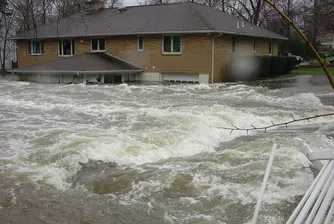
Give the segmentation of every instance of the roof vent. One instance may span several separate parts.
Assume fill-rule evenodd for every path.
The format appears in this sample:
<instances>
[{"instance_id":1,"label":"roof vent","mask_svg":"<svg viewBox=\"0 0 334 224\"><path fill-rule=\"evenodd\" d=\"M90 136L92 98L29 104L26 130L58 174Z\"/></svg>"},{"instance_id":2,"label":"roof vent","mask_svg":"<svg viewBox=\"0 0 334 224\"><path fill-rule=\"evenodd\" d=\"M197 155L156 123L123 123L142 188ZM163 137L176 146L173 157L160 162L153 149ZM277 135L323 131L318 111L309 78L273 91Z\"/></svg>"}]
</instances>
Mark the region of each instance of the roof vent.
<instances>
[{"instance_id":1,"label":"roof vent","mask_svg":"<svg viewBox=\"0 0 334 224\"><path fill-rule=\"evenodd\" d=\"M127 7L119 7L117 10L118 13L121 13L127 10Z\"/></svg>"},{"instance_id":2,"label":"roof vent","mask_svg":"<svg viewBox=\"0 0 334 224\"><path fill-rule=\"evenodd\" d=\"M97 12L103 9L104 7L104 2L105 4L104 0L85 0L85 10L86 14L91 14L89 13Z\"/></svg>"}]
</instances>

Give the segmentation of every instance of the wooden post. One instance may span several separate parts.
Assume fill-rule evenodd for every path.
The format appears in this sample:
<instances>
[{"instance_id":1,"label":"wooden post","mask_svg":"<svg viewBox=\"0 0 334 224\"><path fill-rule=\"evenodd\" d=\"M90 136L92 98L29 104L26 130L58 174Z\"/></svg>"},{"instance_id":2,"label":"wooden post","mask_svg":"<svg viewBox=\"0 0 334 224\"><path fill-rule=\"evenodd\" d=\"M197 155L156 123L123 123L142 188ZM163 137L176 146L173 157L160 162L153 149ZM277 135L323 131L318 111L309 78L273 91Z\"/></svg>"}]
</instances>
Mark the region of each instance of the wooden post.
<instances>
[{"instance_id":1,"label":"wooden post","mask_svg":"<svg viewBox=\"0 0 334 224\"><path fill-rule=\"evenodd\" d=\"M325 64L315 49L312 44L308 39L298 28L288 16L287 16L279 9L276 6L272 1L268 0L263 0L266 2L271 6L287 21L288 21L297 32L305 41L314 53L317 59L321 65L332 87L334 90L334 81L329 72Z\"/></svg>"}]
</instances>

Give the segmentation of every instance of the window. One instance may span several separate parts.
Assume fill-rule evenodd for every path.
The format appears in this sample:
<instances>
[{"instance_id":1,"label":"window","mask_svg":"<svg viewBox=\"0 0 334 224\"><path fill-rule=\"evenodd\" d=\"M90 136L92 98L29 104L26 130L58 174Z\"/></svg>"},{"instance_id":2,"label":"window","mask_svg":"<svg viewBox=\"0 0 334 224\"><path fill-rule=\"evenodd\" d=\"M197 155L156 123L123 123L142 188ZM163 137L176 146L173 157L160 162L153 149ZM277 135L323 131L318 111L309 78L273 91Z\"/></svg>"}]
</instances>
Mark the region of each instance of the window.
<instances>
[{"instance_id":1,"label":"window","mask_svg":"<svg viewBox=\"0 0 334 224\"><path fill-rule=\"evenodd\" d=\"M256 45L256 40L253 40L253 50L255 53L257 49L255 48L257 48Z\"/></svg>"},{"instance_id":2,"label":"window","mask_svg":"<svg viewBox=\"0 0 334 224\"><path fill-rule=\"evenodd\" d=\"M232 40L232 52L237 52L237 50L238 46L236 45L238 45L236 37L233 37Z\"/></svg>"},{"instance_id":3,"label":"window","mask_svg":"<svg viewBox=\"0 0 334 224\"><path fill-rule=\"evenodd\" d=\"M92 39L91 42L91 51L105 51L105 39L103 38L99 38L101 39Z\"/></svg>"},{"instance_id":4,"label":"window","mask_svg":"<svg viewBox=\"0 0 334 224\"><path fill-rule=\"evenodd\" d=\"M170 54L180 54L181 52L181 36L164 36L163 39L163 53Z\"/></svg>"},{"instance_id":5,"label":"window","mask_svg":"<svg viewBox=\"0 0 334 224\"><path fill-rule=\"evenodd\" d=\"M59 56L70 56L75 55L75 45L74 40L59 40L59 53L58 51Z\"/></svg>"},{"instance_id":6,"label":"window","mask_svg":"<svg viewBox=\"0 0 334 224\"><path fill-rule=\"evenodd\" d=\"M269 41L269 53L271 56L272 52L272 43L273 42Z\"/></svg>"},{"instance_id":7,"label":"window","mask_svg":"<svg viewBox=\"0 0 334 224\"><path fill-rule=\"evenodd\" d=\"M44 43L41 41L29 41L27 47L28 56L29 55L44 55Z\"/></svg>"},{"instance_id":8,"label":"window","mask_svg":"<svg viewBox=\"0 0 334 224\"><path fill-rule=\"evenodd\" d=\"M143 37L138 37L138 48L137 46L138 51L143 51L144 48L143 43Z\"/></svg>"}]
</instances>

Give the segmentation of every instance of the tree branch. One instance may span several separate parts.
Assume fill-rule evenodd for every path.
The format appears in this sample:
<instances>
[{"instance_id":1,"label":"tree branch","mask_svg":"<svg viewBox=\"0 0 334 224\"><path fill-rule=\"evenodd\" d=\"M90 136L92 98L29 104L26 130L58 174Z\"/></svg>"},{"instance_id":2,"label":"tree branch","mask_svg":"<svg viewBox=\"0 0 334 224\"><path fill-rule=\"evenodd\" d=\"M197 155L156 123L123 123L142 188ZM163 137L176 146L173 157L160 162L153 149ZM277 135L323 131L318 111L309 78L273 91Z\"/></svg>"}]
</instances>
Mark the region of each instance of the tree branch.
<instances>
[{"instance_id":1,"label":"tree branch","mask_svg":"<svg viewBox=\"0 0 334 224\"><path fill-rule=\"evenodd\" d=\"M249 130L250 131L255 130L264 130L265 134L267 130L267 129L274 128L272 127L285 126L287 129L288 124L289 124L301 121L306 121L304 120L310 121L311 119L315 119L321 117L334 116L334 111L333 113L329 113L325 114L311 116L298 119L295 119L293 115L290 116L292 116L292 120L286 122L278 123L276 124L271 121L272 125L265 126L261 127L255 127L255 126L251 124L251 127L253 128L240 128L234 125L235 124L230 124L234 127L220 127L212 125L209 126L211 126L219 129L230 130L230 134L232 134L233 131L246 131L248 135Z\"/></svg>"}]
</instances>

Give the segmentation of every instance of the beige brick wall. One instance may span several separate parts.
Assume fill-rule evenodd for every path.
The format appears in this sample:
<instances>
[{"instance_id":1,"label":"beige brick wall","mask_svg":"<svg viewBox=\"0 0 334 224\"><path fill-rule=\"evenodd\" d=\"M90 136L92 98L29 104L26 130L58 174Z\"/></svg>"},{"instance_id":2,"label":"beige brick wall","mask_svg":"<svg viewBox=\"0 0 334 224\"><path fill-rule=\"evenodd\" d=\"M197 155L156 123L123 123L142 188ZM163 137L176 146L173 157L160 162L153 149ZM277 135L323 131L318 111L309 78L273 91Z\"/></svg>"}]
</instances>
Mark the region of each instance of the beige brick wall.
<instances>
[{"instance_id":1,"label":"beige brick wall","mask_svg":"<svg viewBox=\"0 0 334 224\"><path fill-rule=\"evenodd\" d=\"M210 38L203 34L204 35L194 35L182 36L182 53L179 55L167 55L162 53L162 35L148 36L143 36L144 50L139 52L137 49L137 36L121 37L111 37L107 39L107 51L112 54L130 62L143 68L147 72L176 72L210 74L211 56L211 42Z\"/></svg>"},{"instance_id":2,"label":"beige brick wall","mask_svg":"<svg viewBox=\"0 0 334 224\"><path fill-rule=\"evenodd\" d=\"M196 73L206 74L210 73L211 59L211 39L204 34L202 35L198 35L182 36L182 53L179 55L167 55L162 53L162 35L148 36L144 36L144 51L137 51L137 36L109 37L106 41L107 52L141 67L147 72L173 72ZM44 46L45 52L43 56L31 56L27 54L27 41L17 41L18 50L19 67L23 67L48 61L56 60L58 57L58 39L44 41ZM78 54L86 53L91 51L91 40L87 38L83 38L75 40L75 53Z\"/></svg>"},{"instance_id":3,"label":"beige brick wall","mask_svg":"<svg viewBox=\"0 0 334 224\"><path fill-rule=\"evenodd\" d=\"M110 53L143 68L147 72L158 72L156 73L171 72L209 74L211 83L211 51L212 37L205 34L200 34L196 35L186 35L182 36L182 53L179 55L167 55L162 53L162 35L157 35L143 36L144 44L144 51L137 51L137 36L131 36L109 37L106 40L106 50ZM268 55L269 42L265 39L257 39L257 51L253 52L253 38L238 37L238 53L232 53L232 37L224 35L215 39L215 51L214 82L222 82L226 73L227 65L233 54L242 55ZM27 41L17 41L18 57L18 63L19 67L28 66L48 61L56 60L58 57L58 40L44 40L44 56L33 56L27 55ZM88 37L75 40L75 53L78 54L86 53L91 51L91 41ZM273 45L273 53L277 56L278 48L277 41L272 41Z\"/></svg>"},{"instance_id":4,"label":"beige brick wall","mask_svg":"<svg viewBox=\"0 0 334 224\"><path fill-rule=\"evenodd\" d=\"M85 38L81 39L79 39L75 40L75 54L78 54L87 53L91 51L91 39Z\"/></svg>"},{"instance_id":5,"label":"beige brick wall","mask_svg":"<svg viewBox=\"0 0 334 224\"><path fill-rule=\"evenodd\" d=\"M52 39L50 40L44 40L44 55L28 55L27 48L28 41L23 40L17 41L18 63L18 67L23 67L41 63L44 62L56 60L59 56L58 55L58 39ZM78 40L75 40L75 54L80 54L90 52L90 39L83 39L81 40L85 40L81 43L80 39L76 39Z\"/></svg>"},{"instance_id":6,"label":"beige brick wall","mask_svg":"<svg viewBox=\"0 0 334 224\"><path fill-rule=\"evenodd\" d=\"M28 41L24 40L18 40L17 43L18 67L23 67L41 63L49 61L56 60L58 56L58 42L54 40L48 40L44 41L44 55L38 56L36 56L28 55L27 48Z\"/></svg>"}]
</instances>

